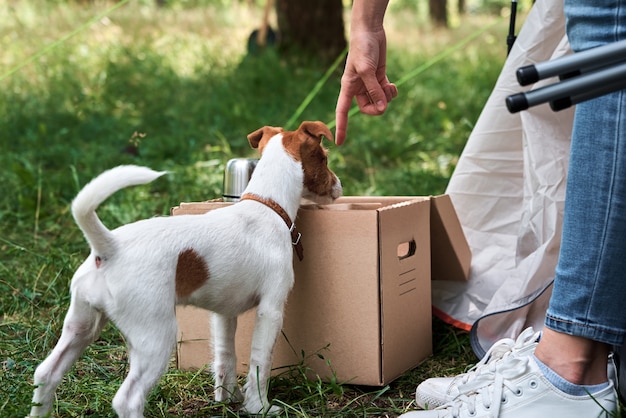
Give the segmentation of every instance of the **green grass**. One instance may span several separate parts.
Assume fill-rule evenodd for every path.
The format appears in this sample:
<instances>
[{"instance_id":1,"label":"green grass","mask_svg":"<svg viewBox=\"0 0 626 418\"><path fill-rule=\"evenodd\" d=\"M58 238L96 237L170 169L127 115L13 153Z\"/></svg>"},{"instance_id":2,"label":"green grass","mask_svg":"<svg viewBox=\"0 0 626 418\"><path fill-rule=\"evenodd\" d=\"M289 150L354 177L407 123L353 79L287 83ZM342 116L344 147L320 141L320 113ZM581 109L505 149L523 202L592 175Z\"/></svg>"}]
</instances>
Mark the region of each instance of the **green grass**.
<instances>
[{"instance_id":1,"label":"green grass","mask_svg":"<svg viewBox=\"0 0 626 418\"><path fill-rule=\"evenodd\" d=\"M98 173L119 164L134 163L172 172L149 186L130 188L117 194L100 207L99 215L109 227L156 215L165 215L181 201L199 201L220 196L224 162L233 157L254 156L245 135L263 125L283 125L327 70L312 60L290 60L269 51L259 56L248 56L246 49L247 37L260 20L260 10L250 9L245 3L222 1L222 5L155 10L148 2L131 2L51 48L47 53L11 73L16 67L102 12L110 5L100 1L84 7L70 2L0 1L0 88L0 362L0 416L25 416L30 406L32 371L56 342L69 301L69 279L89 250L69 213L69 203L81 186ZM347 195L429 195L443 192L465 142L493 86L504 59L507 22L502 19L495 27L404 83L386 115L376 118L355 115L350 120L348 143L339 149L331 145L331 165L341 178ZM475 361L465 333L434 321L435 355L384 389L306 381L302 365L272 380L272 396L285 405L287 416L395 416L410 408L415 386L427 377L456 374ZM54 416L112 416L111 401L127 370L125 342L111 325L70 372L57 392ZM393 9L386 20L389 30L389 77L399 79L498 18L469 15L458 28L447 31L434 31L412 12ZM211 378L205 373L181 372L172 367L150 395L146 416L237 416L231 406L213 403ZM332 122L340 74L335 71L299 118Z\"/></svg>"}]
</instances>

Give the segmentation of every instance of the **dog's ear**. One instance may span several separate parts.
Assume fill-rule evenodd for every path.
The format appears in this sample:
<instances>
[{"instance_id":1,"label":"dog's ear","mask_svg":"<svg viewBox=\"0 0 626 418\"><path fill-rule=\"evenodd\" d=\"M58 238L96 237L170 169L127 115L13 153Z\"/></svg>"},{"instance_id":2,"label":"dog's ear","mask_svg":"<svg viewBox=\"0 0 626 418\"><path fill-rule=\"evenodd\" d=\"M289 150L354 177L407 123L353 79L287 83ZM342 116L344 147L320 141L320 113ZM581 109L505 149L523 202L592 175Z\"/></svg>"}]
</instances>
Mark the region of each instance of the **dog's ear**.
<instances>
[{"instance_id":1,"label":"dog's ear","mask_svg":"<svg viewBox=\"0 0 626 418\"><path fill-rule=\"evenodd\" d=\"M322 137L325 137L332 142L333 141L333 137L332 133L328 127L323 123L319 121L304 121L297 130L304 133L319 140L321 144Z\"/></svg>"},{"instance_id":2,"label":"dog's ear","mask_svg":"<svg viewBox=\"0 0 626 418\"><path fill-rule=\"evenodd\" d=\"M251 133L247 136L249 142L252 148L259 148L259 145L263 139L269 140L272 137L279 133L283 132L283 128L277 127L266 126Z\"/></svg>"}]
</instances>

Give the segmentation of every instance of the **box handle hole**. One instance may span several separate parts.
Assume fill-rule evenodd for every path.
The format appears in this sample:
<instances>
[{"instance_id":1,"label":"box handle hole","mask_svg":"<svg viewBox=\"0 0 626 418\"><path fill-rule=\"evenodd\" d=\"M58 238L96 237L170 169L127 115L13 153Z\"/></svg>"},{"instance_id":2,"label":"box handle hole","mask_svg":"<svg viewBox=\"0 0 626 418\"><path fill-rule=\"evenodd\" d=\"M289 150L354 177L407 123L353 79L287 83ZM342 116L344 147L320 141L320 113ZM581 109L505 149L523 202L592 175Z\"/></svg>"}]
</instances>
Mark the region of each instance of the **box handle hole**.
<instances>
[{"instance_id":1,"label":"box handle hole","mask_svg":"<svg viewBox=\"0 0 626 418\"><path fill-rule=\"evenodd\" d=\"M411 240L407 242L400 243L397 248L397 255L400 260L408 258L416 254L416 243L413 239Z\"/></svg>"}]
</instances>

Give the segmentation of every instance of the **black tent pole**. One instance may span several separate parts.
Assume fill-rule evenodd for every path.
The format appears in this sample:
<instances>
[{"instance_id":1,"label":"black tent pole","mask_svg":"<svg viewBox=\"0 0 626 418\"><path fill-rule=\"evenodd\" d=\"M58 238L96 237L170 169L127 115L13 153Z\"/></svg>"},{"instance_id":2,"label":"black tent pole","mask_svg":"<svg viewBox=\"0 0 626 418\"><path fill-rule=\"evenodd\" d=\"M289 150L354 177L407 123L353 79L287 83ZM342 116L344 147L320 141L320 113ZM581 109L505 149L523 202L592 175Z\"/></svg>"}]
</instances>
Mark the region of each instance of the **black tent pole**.
<instances>
[{"instance_id":1,"label":"black tent pole","mask_svg":"<svg viewBox=\"0 0 626 418\"><path fill-rule=\"evenodd\" d=\"M510 17L509 32L507 38L507 55L509 54L516 39L515 32L515 28L517 8L517 0L511 0L511 12Z\"/></svg>"}]
</instances>

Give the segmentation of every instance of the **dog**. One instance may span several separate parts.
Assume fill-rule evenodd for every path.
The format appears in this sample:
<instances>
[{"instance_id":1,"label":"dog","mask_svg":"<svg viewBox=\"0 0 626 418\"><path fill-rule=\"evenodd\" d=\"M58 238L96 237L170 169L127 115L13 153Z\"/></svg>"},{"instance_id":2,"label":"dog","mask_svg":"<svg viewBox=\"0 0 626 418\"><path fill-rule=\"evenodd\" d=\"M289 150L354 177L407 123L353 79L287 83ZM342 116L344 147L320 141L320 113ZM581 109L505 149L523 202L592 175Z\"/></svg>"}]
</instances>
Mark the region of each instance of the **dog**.
<instances>
[{"instance_id":1,"label":"dog","mask_svg":"<svg viewBox=\"0 0 626 418\"><path fill-rule=\"evenodd\" d=\"M147 395L167 368L176 341L177 325L175 314L175 304L190 304L213 311L214 359L215 401L243 401L242 410L252 414L274 413L281 409L268 403L267 390L275 342L282 326L284 305L294 282L293 253L301 244L293 223L302 199L322 204L330 203L342 194L341 182L327 166L327 151L322 145L322 138L333 139L331 131L322 122L303 122L295 132L267 126L248 135L249 144L260 151L261 157L240 201L235 204L200 215L186 215L145 219L109 231L96 214L97 207L115 192L129 186L149 183L165 173L138 166L119 166L101 174L82 189L72 203L72 213L91 248L91 253L74 274L71 284L71 300L59 341L49 355L37 368L34 375L35 389L30 417L44 416L51 411L54 393L63 376L87 346L97 338L107 321L112 321L124 335L128 345L130 366L128 375L113 399L113 408L120 417L142 417ZM257 306L249 370L242 394L237 382L234 336L238 315Z\"/></svg>"}]
</instances>

